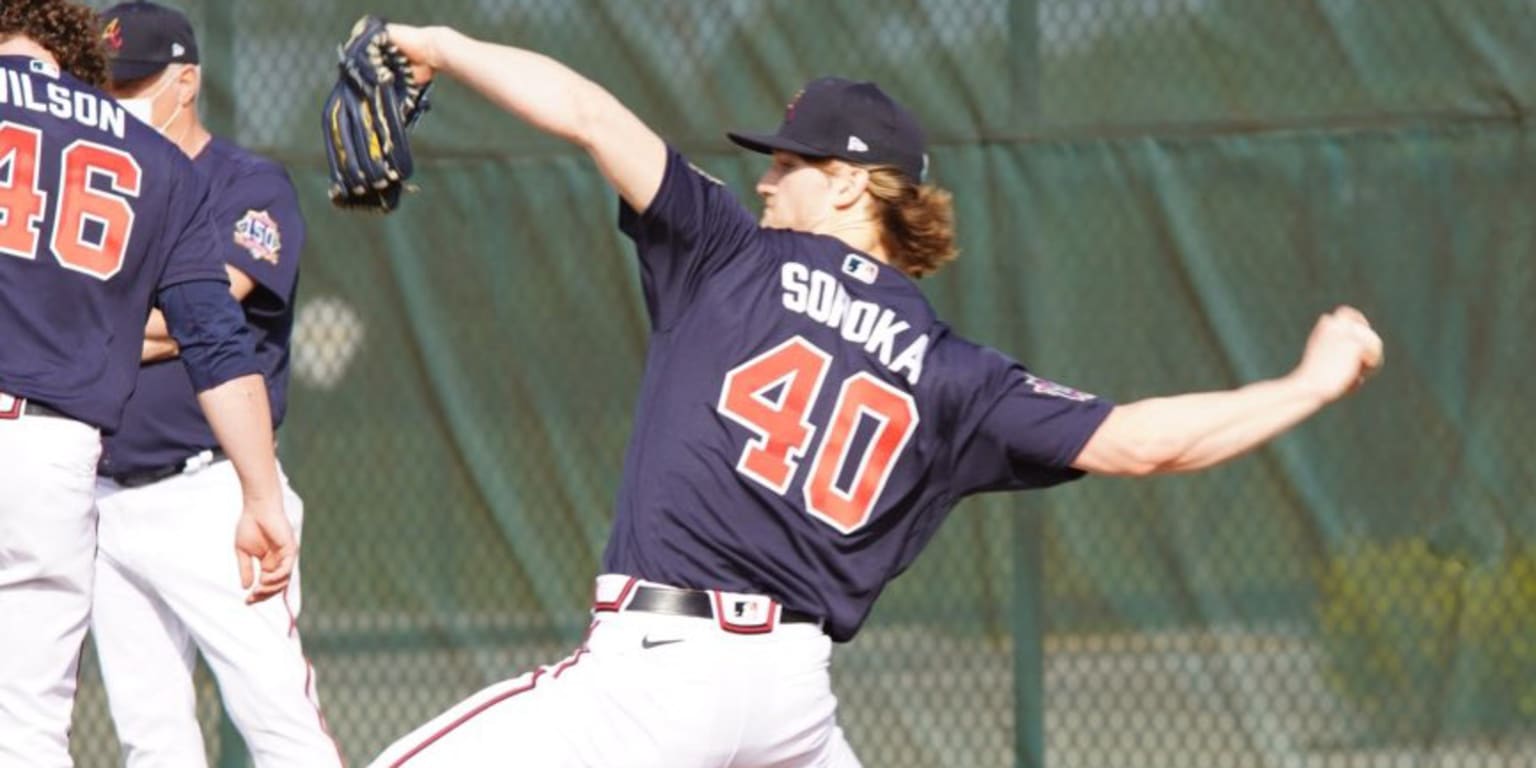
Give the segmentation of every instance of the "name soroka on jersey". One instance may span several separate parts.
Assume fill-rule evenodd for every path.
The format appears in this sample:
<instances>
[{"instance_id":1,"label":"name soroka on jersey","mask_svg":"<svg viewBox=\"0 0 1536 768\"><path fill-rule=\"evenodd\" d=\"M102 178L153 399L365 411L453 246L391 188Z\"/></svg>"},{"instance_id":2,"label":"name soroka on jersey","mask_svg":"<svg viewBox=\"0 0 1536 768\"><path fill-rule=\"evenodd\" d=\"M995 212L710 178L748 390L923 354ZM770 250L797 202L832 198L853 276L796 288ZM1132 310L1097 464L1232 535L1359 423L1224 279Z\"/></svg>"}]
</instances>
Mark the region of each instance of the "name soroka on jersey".
<instances>
[{"instance_id":1,"label":"name soroka on jersey","mask_svg":"<svg viewBox=\"0 0 1536 768\"><path fill-rule=\"evenodd\" d=\"M33 78L30 74L10 70L0 75L0 104L8 104L31 111L50 114L60 119L69 120L109 133L120 139L125 138L126 112L116 101L85 91L78 91L57 82L45 82L41 85L46 98L39 100Z\"/></svg>"},{"instance_id":2,"label":"name soroka on jersey","mask_svg":"<svg viewBox=\"0 0 1536 768\"><path fill-rule=\"evenodd\" d=\"M799 262L787 262L781 267L782 303L785 308L840 331L843 340L862 345L866 353L876 356L882 364L894 373L903 375L911 385L916 385L921 376L924 357L929 343L928 334L920 334L909 340L898 340L898 336L910 330L910 324L898 318L892 310L871 302L850 297L840 280L827 272L812 269ZM906 341L898 354L896 350L900 341Z\"/></svg>"}]
</instances>

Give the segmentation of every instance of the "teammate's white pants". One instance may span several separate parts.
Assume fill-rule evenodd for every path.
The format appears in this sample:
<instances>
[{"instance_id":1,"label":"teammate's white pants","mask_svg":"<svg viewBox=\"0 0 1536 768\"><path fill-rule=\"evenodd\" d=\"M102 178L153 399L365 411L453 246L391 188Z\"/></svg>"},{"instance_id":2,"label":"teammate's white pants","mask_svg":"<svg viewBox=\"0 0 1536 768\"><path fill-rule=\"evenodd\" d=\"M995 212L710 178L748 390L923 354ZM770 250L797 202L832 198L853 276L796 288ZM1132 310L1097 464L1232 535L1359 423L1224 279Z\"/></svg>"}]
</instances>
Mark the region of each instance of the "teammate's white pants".
<instances>
[{"instance_id":1,"label":"teammate's white pants","mask_svg":"<svg viewBox=\"0 0 1536 768\"><path fill-rule=\"evenodd\" d=\"M180 474L139 488L124 488L105 478L98 483L99 537L92 628L114 723L128 768L199 768L208 764L196 713L193 671L199 649L217 679L224 706L242 736L257 768L339 766L342 760L321 716L312 668L304 657L296 624L302 600L298 567L284 595L247 606L233 549L234 531L243 507L240 486L232 464L223 460L196 472ZM283 477L285 508L296 536L301 532L304 508Z\"/></svg>"},{"instance_id":2,"label":"teammate's white pants","mask_svg":"<svg viewBox=\"0 0 1536 768\"><path fill-rule=\"evenodd\" d=\"M89 425L64 418L22 415L0 421L0 768L68 768L71 764L67 741L75 691L79 654L90 610L96 523L92 502L95 468L100 452L99 432Z\"/></svg>"},{"instance_id":3,"label":"teammate's white pants","mask_svg":"<svg viewBox=\"0 0 1536 768\"><path fill-rule=\"evenodd\" d=\"M855 768L859 765L835 720L836 701L827 675L832 641L814 624L780 625L768 634L746 635L725 632L711 619L641 613L599 611L583 647L566 660L482 690L392 745L372 765L377 768L468 768L511 765L554 768Z\"/></svg>"}]
</instances>

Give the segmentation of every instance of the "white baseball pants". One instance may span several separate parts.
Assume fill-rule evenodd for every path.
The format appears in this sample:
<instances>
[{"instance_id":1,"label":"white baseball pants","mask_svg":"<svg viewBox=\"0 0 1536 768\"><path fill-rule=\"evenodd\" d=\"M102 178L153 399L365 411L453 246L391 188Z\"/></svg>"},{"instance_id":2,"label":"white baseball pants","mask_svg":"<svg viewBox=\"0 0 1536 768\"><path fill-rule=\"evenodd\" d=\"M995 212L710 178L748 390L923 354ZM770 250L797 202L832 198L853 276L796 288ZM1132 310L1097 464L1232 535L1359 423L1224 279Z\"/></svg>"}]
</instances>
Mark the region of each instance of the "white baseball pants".
<instances>
[{"instance_id":1,"label":"white baseball pants","mask_svg":"<svg viewBox=\"0 0 1536 768\"><path fill-rule=\"evenodd\" d=\"M98 482L99 536L92 629L112 715L127 768L204 768L208 762L197 718L193 677L196 654L200 650L217 680L223 703L258 768L339 766L343 762L321 716L312 668L303 653L296 623L302 602L298 567L284 595L247 606L233 549L234 531L242 509L241 487L231 462L223 461L137 488L124 488L105 478ZM296 536L302 531L303 506L284 478L285 509Z\"/></svg>"},{"instance_id":2,"label":"white baseball pants","mask_svg":"<svg viewBox=\"0 0 1536 768\"><path fill-rule=\"evenodd\" d=\"M100 444L99 432L93 427L67 418L21 414L10 396L0 395L7 402L0 424L0 768L67 768L72 765L68 749L68 733L74 701L79 655L90 612L93 561L96 545L96 521L92 499Z\"/></svg>"},{"instance_id":3,"label":"white baseball pants","mask_svg":"<svg viewBox=\"0 0 1536 768\"><path fill-rule=\"evenodd\" d=\"M816 624L782 624L763 634L736 634L723 630L714 619L626 611L597 610L586 642L568 659L484 689L392 745L371 764L376 768L472 768L476 766L522 765L555 768L858 768L859 764L837 724L828 671L832 643Z\"/></svg>"}]
</instances>

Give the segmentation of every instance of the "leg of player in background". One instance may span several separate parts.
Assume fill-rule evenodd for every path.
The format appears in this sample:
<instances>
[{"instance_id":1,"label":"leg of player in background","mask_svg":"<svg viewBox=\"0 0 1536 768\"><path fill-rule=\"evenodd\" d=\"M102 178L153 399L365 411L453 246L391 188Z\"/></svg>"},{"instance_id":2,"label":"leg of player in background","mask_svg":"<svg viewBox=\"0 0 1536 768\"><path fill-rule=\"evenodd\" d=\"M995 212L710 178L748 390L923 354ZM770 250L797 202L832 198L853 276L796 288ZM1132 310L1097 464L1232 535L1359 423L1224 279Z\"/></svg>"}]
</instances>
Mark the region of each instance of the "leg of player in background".
<instances>
[{"instance_id":1,"label":"leg of player in background","mask_svg":"<svg viewBox=\"0 0 1536 768\"><path fill-rule=\"evenodd\" d=\"M111 712L126 768L146 766L182 766L186 768L206 768L206 750L197 718L194 682L195 648L184 626L168 607L132 575L137 566L127 512L123 509L114 483L98 483L99 529L94 603L92 610L92 634L105 682Z\"/></svg>"},{"instance_id":2,"label":"leg of player in background","mask_svg":"<svg viewBox=\"0 0 1536 768\"><path fill-rule=\"evenodd\" d=\"M218 680L222 702L245 741L256 768L278 768L296 765L320 768L342 765L342 758L321 711L315 672L303 650L297 622L302 605L301 568L297 566L284 596L248 607L241 602L189 605L185 609L203 654ZM227 462L209 469L208 482L222 484L229 497L226 531L237 520L239 484ZM283 477L285 508L296 537L302 538L303 502ZM208 562L207 575L212 579L224 566L216 557Z\"/></svg>"},{"instance_id":3,"label":"leg of player in background","mask_svg":"<svg viewBox=\"0 0 1536 768\"><path fill-rule=\"evenodd\" d=\"M224 707L240 732L256 766L339 766L342 760L320 714L313 671L302 651L296 623L301 593L298 567L285 596L247 606L227 545L241 510L238 481L229 462L219 462L197 473L176 476L114 497L130 499L119 519L129 529L126 535L143 554L136 563L135 577L157 596L183 624L218 682ZM302 531L302 503L284 480L285 508L296 535Z\"/></svg>"},{"instance_id":4,"label":"leg of player in background","mask_svg":"<svg viewBox=\"0 0 1536 768\"><path fill-rule=\"evenodd\" d=\"M72 765L67 742L76 684L79 656L89 617L96 524L93 499L94 468L101 447L97 430L71 419L22 416L0 420L0 628L0 768L58 768Z\"/></svg>"}]
</instances>

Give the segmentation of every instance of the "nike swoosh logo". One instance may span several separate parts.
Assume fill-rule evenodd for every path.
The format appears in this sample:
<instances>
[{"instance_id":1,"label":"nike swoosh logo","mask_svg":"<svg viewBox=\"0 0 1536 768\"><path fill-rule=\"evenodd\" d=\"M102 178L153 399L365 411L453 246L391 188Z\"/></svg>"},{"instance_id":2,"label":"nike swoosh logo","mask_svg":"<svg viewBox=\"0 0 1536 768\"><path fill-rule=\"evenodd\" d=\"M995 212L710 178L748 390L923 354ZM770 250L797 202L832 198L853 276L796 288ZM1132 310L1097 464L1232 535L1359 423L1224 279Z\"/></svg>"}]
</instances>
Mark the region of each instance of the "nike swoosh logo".
<instances>
[{"instance_id":1,"label":"nike swoosh logo","mask_svg":"<svg viewBox=\"0 0 1536 768\"><path fill-rule=\"evenodd\" d=\"M683 642L682 638L674 639L653 641L647 636L642 638L641 649L651 649L660 646Z\"/></svg>"}]
</instances>

